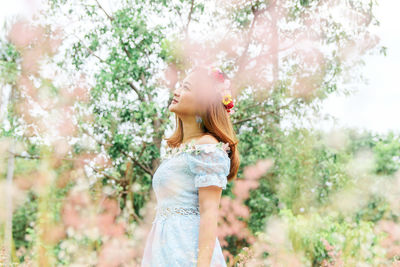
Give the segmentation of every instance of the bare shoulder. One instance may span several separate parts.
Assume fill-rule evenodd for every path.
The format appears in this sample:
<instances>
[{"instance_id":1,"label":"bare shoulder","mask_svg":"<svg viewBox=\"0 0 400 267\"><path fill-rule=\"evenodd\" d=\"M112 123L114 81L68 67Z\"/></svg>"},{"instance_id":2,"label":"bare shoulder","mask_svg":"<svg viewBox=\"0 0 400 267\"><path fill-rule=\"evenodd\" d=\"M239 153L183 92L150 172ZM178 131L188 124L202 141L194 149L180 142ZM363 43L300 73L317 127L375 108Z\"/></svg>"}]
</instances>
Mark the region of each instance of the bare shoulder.
<instances>
[{"instance_id":1,"label":"bare shoulder","mask_svg":"<svg viewBox=\"0 0 400 267\"><path fill-rule=\"evenodd\" d=\"M216 144L220 142L213 136L209 134L206 134L204 135L198 139L197 144Z\"/></svg>"}]
</instances>

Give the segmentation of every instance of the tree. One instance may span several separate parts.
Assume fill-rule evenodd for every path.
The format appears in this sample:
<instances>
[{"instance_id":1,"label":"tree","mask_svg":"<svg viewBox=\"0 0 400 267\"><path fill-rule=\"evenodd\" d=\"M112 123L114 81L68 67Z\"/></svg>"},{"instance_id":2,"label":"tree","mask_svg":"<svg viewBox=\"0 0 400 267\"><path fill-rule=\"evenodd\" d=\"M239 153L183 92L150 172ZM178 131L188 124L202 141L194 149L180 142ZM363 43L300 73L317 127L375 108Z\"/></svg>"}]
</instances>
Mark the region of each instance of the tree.
<instances>
[{"instance_id":1,"label":"tree","mask_svg":"<svg viewBox=\"0 0 400 267\"><path fill-rule=\"evenodd\" d=\"M240 141L243 167L255 163L258 159L268 157L276 158L286 155L271 175L272 179L266 180L255 194L276 194L273 182L277 175L296 170L313 173L312 165L305 169L303 165L287 169L292 163L288 157L295 155L314 158L312 164L320 164L311 147L313 137L305 131L286 131L284 123L289 122L291 126L310 119L309 110L317 113L323 99L335 92L348 93L344 86L347 80L356 78L355 67L362 63L362 56L376 48L378 39L370 33L371 26L380 24L372 13L376 2L354 1L218 1L176 1L114 1L113 11L104 7L101 2L51 0L39 19L51 33L56 30L57 22L64 20L63 46L52 62L63 88L75 87L84 91L90 87L90 102L77 102L73 104L78 125L78 133L75 140L69 139L74 149L69 159L77 158L93 152L102 156L107 164L86 163L98 177L100 185L115 187L115 195L120 201L122 209L131 203L133 220L140 222L143 218L140 211L149 199L151 179L158 166L163 138L170 131L171 120L166 108L171 98L168 93L194 64L216 61L231 77L238 102L238 111L232 116ZM57 91L58 86L43 79L41 83ZM29 126L32 122L21 116L18 121L22 125ZM309 143L301 143L301 149L296 149L296 142L310 137ZM30 150L29 157L37 158L37 151ZM295 201L294 194L289 194L287 203ZM265 220L266 214L261 214L256 220ZM290 144L291 152L281 145ZM276 205L278 196L273 196ZM269 209L276 211L276 206Z\"/></svg>"}]
</instances>

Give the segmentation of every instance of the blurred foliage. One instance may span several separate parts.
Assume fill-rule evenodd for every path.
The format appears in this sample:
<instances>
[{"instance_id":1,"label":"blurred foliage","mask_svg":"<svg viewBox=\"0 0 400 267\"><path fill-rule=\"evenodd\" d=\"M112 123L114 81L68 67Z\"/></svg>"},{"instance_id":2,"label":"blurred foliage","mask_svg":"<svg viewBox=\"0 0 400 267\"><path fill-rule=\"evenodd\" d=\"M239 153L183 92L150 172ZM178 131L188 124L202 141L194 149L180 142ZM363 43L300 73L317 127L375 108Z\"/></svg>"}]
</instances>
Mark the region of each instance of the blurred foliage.
<instances>
[{"instance_id":1,"label":"blurred foliage","mask_svg":"<svg viewBox=\"0 0 400 267\"><path fill-rule=\"evenodd\" d=\"M14 212L13 217L13 236L15 244L16 249L19 249L21 247L30 248L32 243L28 240L26 238L27 233L29 228L33 228L31 224L36 221L37 205L33 192L29 192L26 202L22 205L18 207L18 209Z\"/></svg>"},{"instance_id":2,"label":"blurred foliage","mask_svg":"<svg viewBox=\"0 0 400 267\"><path fill-rule=\"evenodd\" d=\"M341 252L340 258L346 263L350 265L358 262L377 266L380 259L384 258L384 250L379 246L378 241L384 236L374 234L373 222L363 221L357 224L327 215L315 213L307 215L294 215L291 210L284 209L280 211L281 218L288 224L288 236L293 246L293 251L303 251L311 264L310 266L320 266L324 259L334 258L328 255L329 250L323 240L327 241L329 245L333 246L336 251Z\"/></svg>"},{"instance_id":3,"label":"blurred foliage","mask_svg":"<svg viewBox=\"0 0 400 267\"><path fill-rule=\"evenodd\" d=\"M292 63L289 56L273 67L274 80L268 88L255 84L247 86L248 79L241 79L237 110L232 118L235 130L240 140L241 166L237 177L243 177L244 167L254 164L260 159L271 158L275 161L273 168L260 179L259 187L253 190L244 204L250 208L248 227L255 235L268 230L270 217L279 216L290 228L288 236L294 251L303 251L309 263L316 266L329 258L326 245L321 241L322 237L342 252L343 259L350 263L356 261L376 264L375 259L383 256L378 244L379 237L373 233L374 224L383 219L395 219L399 216L381 194L372 194L365 205L352 214L324 214L322 209L331 203L331 197L356 183L356 177L347 170L361 151L370 150L374 157L371 175L384 176L389 182L400 169L400 134L392 132L382 135L348 129L343 132L348 143L329 143L330 136L317 130L294 126L296 121L307 121L306 108L319 112L321 100L338 91L345 91L339 80L353 71L354 62L346 62L339 49L344 41L358 41L359 28L347 30L341 23L327 17L322 19L323 33L322 43L338 48L323 59L323 63L310 80L315 90L308 94L300 94L294 97L291 93L295 75L302 72L303 62ZM88 29L77 27L77 33L70 36L71 44L56 64L66 72L84 74L93 79L89 103L76 103L79 137L73 143L72 158L104 150L112 162L107 168L90 173L98 182L90 183L89 189L94 196L100 186L119 200L120 206L132 215L127 222L132 225L143 218L142 211L149 199L152 176L159 163L162 139L173 124L167 108L169 100L162 98L162 92L171 88L161 88L156 79L166 63L174 65L182 77L189 64L183 55L179 41L185 38L185 30L178 19L169 24L153 25L151 15L161 16L166 11L172 12L176 18L192 10L192 21L200 21L207 10L205 4L182 0L177 2L161 1L122 1L112 14L106 13L101 6L80 1L51 0L47 15L49 19L76 14L91 21ZM8 106L7 117L0 116L9 123L1 128L1 137L12 137L25 144L26 158L16 161L15 175L29 177L33 170L40 169L40 157L52 150L43 140L24 134L23 129L31 123L18 116L12 103L19 101L18 94L14 94ZM38 204L32 191L27 196L26 201L13 212L13 236L16 247L30 248L37 238L35 229L32 225L37 219ZM257 15L267 10L269 1L244 1L241 5L213 14L214 21L227 16L235 31L247 31ZM0 45L0 83L11 85L15 93L20 65L20 55L12 44L2 41ZM69 190L75 185L71 182L46 193L42 209L48 208L52 221L60 223L61 204ZM318 1L288 1L287 26L294 22L304 25L308 24L307 16L311 16ZM227 251L236 256L250 243L229 235ZM227 57L220 59L226 71L243 70L240 59ZM74 168L73 164L63 162L53 167L58 182L63 173ZM43 78L40 82L42 91L56 96L59 90L49 81ZM354 9L360 12L370 9L372 4L365 6L359 1L351 1ZM99 242L84 239L75 242L89 243L97 248ZM62 255L63 248L59 243L55 248L54 255ZM294 124L285 130L281 122L287 119ZM223 195L234 198L230 185ZM70 264L67 259L59 259L61 266ZM278 69L287 70L282 76L278 75ZM89 119L84 116L85 112L93 116ZM0 174L5 177L5 169ZM25 239L28 232L30 239Z\"/></svg>"}]
</instances>

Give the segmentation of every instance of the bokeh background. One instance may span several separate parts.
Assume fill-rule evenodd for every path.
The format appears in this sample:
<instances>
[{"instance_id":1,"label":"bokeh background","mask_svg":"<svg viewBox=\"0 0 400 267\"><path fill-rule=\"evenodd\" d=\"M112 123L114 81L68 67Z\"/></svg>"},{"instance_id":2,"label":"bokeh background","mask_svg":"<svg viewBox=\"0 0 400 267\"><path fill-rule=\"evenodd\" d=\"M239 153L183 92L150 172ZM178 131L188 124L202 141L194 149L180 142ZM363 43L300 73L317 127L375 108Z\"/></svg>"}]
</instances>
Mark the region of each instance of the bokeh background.
<instances>
[{"instance_id":1,"label":"bokeh background","mask_svg":"<svg viewBox=\"0 0 400 267\"><path fill-rule=\"evenodd\" d=\"M236 112L230 116L238 137L241 163L237 179L229 183L221 198L218 235L228 266L400 266L400 135L398 70L400 66L399 2L394 0L236 0L232 1L154 0L141 1L127 0L20 0L0 2L0 264L6 266L140 266L145 241L154 216L156 201L151 186L152 177L165 151L164 138L171 134L175 124L174 115L167 110L175 89L193 65L212 62L226 72L232 81Z\"/></svg>"}]
</instances>

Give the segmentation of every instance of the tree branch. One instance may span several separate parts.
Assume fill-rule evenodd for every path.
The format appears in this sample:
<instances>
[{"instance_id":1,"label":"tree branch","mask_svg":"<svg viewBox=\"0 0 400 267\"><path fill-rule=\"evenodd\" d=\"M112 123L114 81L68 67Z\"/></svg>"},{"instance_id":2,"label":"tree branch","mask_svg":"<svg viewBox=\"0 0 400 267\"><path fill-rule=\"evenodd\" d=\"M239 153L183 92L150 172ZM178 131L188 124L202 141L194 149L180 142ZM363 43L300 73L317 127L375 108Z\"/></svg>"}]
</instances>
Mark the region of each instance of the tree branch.
<instances>
[{"instance_id":1,"label":"tree branch","mask_svg":"<svg viewBox=\"0 0 400 267\"><path fill-rule=\"evenodd\" d=\"M122 40L120 40L122 47L124 51L128 57L129 58L131 58L131 54L130 53L127 49L126 47L122 42Z\"/></svg>"},{"instance_id":2,"label":"tree branch","mask_svg":"<svg viewBox=\"0 0 400 267\"><path fill-rule=\"evenodd\" d=\"M181 13L180 12L178 8L175 8L175 9L178 14L182 24L183 28L185 28L184 22L183 22Z\"/></svg>"},{"instance_id":3,"label":"tree branch","mask_svg":"<svg viewBox=\"0 0 400 267\"><path fill-rule=\"evenodd\" d=\"M28 155L23 155L14 153L8 150L8 152L14 156L15 157L27 159L42 159L38 156Z\"/></svg>"},{"instance_id":4,"label":"tree branch","mask_svg":"<svg viewBox=\"0 0 400 267\"><path fill-rule=\"evenodd\" d=\"M23 155L15 153L10 152L12 151L7 151L14 155L13 156L17 158L30 159L34 159L39 160L43 159L42 157L34 155ZM53 159L69 161L76 161L81 159L74 158L56 157L55 157L53 154L52 159Z\"/></svg>"},{"instance_id":5,"label":"tree branch","mask_svg":"<svg viewBox=\"0 0 400 267\"><path fill-rule=\"evenodd\" d=\"M188 15L188 19L185 29L185 34L187 38L189 25L191 21L191 16L193 11L194 1L195 0L192 0L191 3L191 5L190 10Z\"/></svg>"},{"instance_id":6,"label":"tree branch","mask_svg":"<svg viewBox=\"0 0 400 267\"><path fill-rule=\"evenodd\" d=\"M107 62L94 53L94 51L92 50L84 44L83 40L78 37L75 33L72 33L81 43L89 52L91 54L100 60L100 62L105 63Z\"/></svg>"},{"instance_id":7,"label":"tree branch","mask_svg":"<svg viewBox=\"0 0 400 267\"><path fill-rule=\"evenodd\" d=\"M138 165L146 172L152 176L154 175L153 169L152 171L149 167L148 167L143 164L133 157L128 154L126 154L128 153L122 150L121 152L127 157L129 158Z\"/></svg>"},{"instance_id":8,"label":"tree branch","mask_svg":"<svg viewBox=\"0 0 400 267\"><path fill-rule=\"evenodd\" d=\"M242 70L244 66L242 63L248 51L248 50L251 40L252 35L254 30L254 26L259 15L266 10L268 10L265 8L257 11L253 5L251 9L254 17L250 26L247 36L246 41L245 48L242 54L236 61L236 65L240 66L238 72L240 72L241 68Z\"/></svg>"},{"instance_id":9,"label":"tree branch","mask_svg":"<svg viewBox=\"0 0 400 267\"><path fill-rule=\"evenodd\" d=\"M110 16L100 4L97 0L95 0L99 8L103 11L110 21L114 20L112 19L114 18Z\"/></svg>"},{"instance_id":10,"label":"tree branch","mask_svg":"<svg viewBox=\"0 0 400 267\"><path fill-rule=\"evenodd\" d=\"M144 101L144 97L143 96L138 89L132 82L128 82L128 84L136 93L141 101ZM129 59L130 57L131 59L131 55L130 53L127 49L125 45L123 43L120 36L119 41L120 45L121 45L123 50ZM96 1L96 2L98 6L106 15L111 22L113 19L114 18L110 16L100 4L97 0ZM94 55L93 51L88 48L87 48L91 54L92 54L99 59L104 63L105 61L103 60L95 54ZM78 39L80 38L78 37L77 37Z\"/></svg>"},{"instance_id":11,"label":"tree branch","mask_svg":"<svg viewBox=\"0 0 400 267\"><path fill-rule=\"evenodd\" d=\"M107 178L111 180L113 180L117 183L119 184L120 182L120 180L112 176L111 176L104 172L104 170L99 170L94 167L93 167L89 165L88 165L89 167L95 171L95 172L105 176Z\"/></svg>"},{"instance_id":12,"label":"tree branch","mask_svg":"<svg viewBox=\"0 0 400 267\"><path fill-rule=\"evenodd\" d=\"M145 101L143 96L135 85L130 81L126 83L134 90L138 97L141 101ZM73 34L82 44L89 52L91 54L97 58L103 63L106 63L106 61L101 58L94 53L89 47L85 46L82 40L77 36L73 33ZM127 51L126 47L121 43L125 52L126 52L128 57L130 57L129 51Z\"/></svg>"},{"instance_id":13,"label":"tree branch","mask_svg":"<svg viewBox=\"0 0 400 267\"><path fill-rule=\"evenodd\" d=\"M131 156L127 153L125 151L121 150L122 155L123 154L130 159L140 167L147 173L153 176L154 174L153 170L146 166L140 162L135 158ZM112 144L107 144L100 141L88 132L86 129L82 128L83 130L87 135L91 137L99 144L106 147L110 147L111 145Z\"/></svg>"},{"instance_id":14,"label":"tree branch","mask_svg":"<svg viewBox=\"0 0 400 267\"><path fill-rule=\"evenodd\" d=\"M298 100L297 98L294 98L286 104L280 107L273 111L270 111L265 113L261 113L248 118L243 119L233 122L234 126L236 124L238 124L255 119L256 118L262 117L271 114L276 114L276 112L289 107L292 104Z\"/></svg>"},{"instance_id":15,"label":"tree branch","mask_svg":"<svg viewBox=\"0 0 400 267\"><path fill-rule=\"evenodd\" d=\"M128 82L127 82L130 87L134 90L138 97L140 101L144 102L145 101L143 96L136 86L130 81Z\"/></svg>"},{"instance_id":16,"label":"tree branch","mask_svg":"<svg viewBox=\"0 0 400 267\"><path fill-rule=\"evenodd\" d=\"M275 111L271 111L269 112L258 114L254 116L243 119L236 121L233 122L234 125L239 124L244 122L249 121L254 119L263 117L267 115L276 113Z\"/></svg>"}]
</instances>

